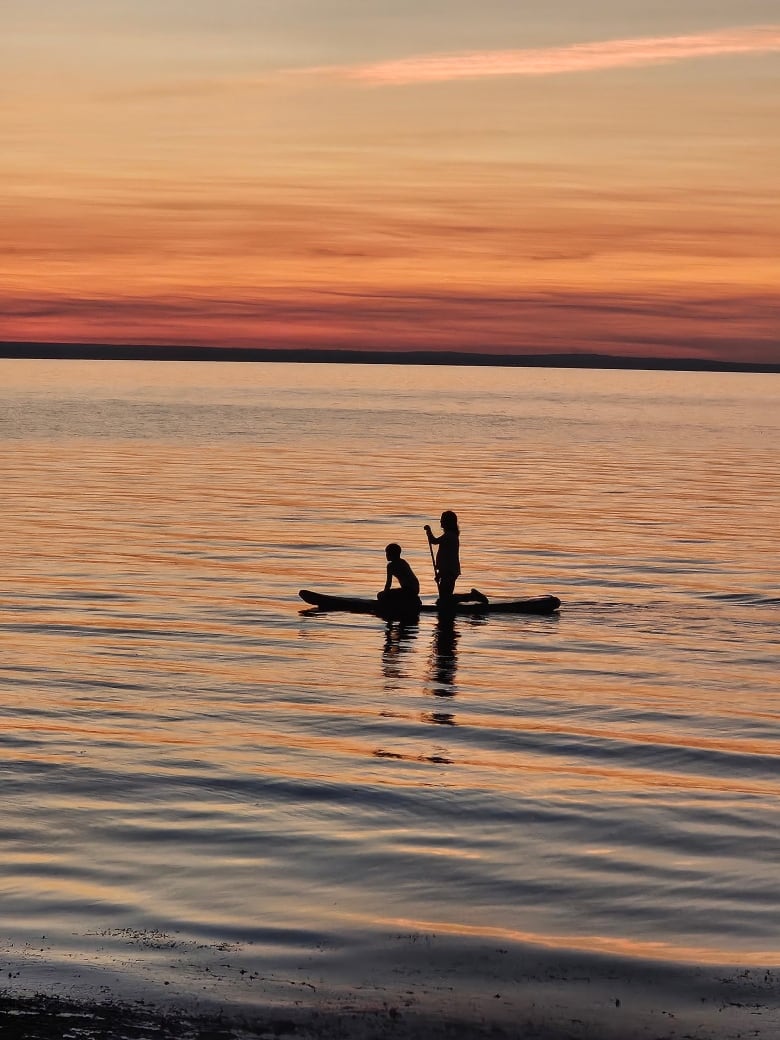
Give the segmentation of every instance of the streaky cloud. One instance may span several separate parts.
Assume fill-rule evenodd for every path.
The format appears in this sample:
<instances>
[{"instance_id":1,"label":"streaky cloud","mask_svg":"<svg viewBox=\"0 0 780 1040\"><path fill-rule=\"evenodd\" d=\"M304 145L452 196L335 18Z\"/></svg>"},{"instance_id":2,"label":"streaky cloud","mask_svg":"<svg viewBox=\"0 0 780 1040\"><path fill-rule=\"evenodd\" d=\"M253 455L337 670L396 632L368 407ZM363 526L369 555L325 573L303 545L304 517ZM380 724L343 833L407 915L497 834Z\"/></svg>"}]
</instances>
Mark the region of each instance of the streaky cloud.
<instances>
[{"instance_id":1,"label":"streaky cloud","mask_svg":"<svg viewBox=\"0 0 780 1040\"><path fill-rule=\"evenodd\" d=\"M777 297L769 292L723 294L717 291L685 296L671 291L541 291L516 294L438 290L418 291L345 289L294 291L225 297L219 293L73 296L41 293L25 298L0 292L0 311L5 317L3 337L6 341L30 341L242 346L303 349L314 348L395 351L465 351L494 354L605 352L622 356L694 357L775 365L780 363Z\"/></svg>"},{"instance_id":2,"label":"streaky cloud","mask_svg":"<svg viewBox=\"0 0 780 1040\"><path fill-rule=\"evenodd\" d=\"M552 47L420 55L393 60L346 66L327 66L289 71L294 75L322 75L345 81L377 86L386 86L450 81L474 78L519 76L539 77L618 68L649 66L706 57L746 54L770 53L780 50L780 24L747 27L738 27L696 34L611 40Z\"/></svg>"},{"instance_id":3,"label":"streaky cloud","mask_svg":"<svg viewBox=\"0 0 780 1040\"><path fill-rule=\"evenodd\" d=\"M608 40L551 47L425 54L377 62L276 68L250 75L212 77L141 84L122 89L104 91L96 95L96 100L107 102L157 102L267 89L309 89L312 84L328 83L368 87L399 86L495 77L544 77L666 64L707 57L780 52L780 23L726 29L687 35Z\"/></svg>"}]
</instances>

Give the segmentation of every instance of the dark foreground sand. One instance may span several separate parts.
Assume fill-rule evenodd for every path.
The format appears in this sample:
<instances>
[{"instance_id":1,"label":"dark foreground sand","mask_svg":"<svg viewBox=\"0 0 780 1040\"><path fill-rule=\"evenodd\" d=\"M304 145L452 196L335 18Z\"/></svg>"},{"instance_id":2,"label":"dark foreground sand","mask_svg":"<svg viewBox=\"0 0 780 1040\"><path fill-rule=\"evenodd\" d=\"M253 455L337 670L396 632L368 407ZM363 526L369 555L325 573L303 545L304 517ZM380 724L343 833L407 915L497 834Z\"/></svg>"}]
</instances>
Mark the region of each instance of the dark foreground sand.
<instances>
[{"instance_id":1,"label":"dark foreground sand","mask_svg":"<svg viewBox=\"0 0 780 1040\"><path fill-rule=\"evenodd\" d=\"M731 1001L709 1003L701 997L701 1007L681 1007L678 1000L660 1002L673 1005L676 1010L625 1005L616 997L610 1004L603 994L586 1002L572 1001L563 982L553 990L540 988L537 1001L530 999L516 1007L511 1017L499 1012L493 1021L489 1007L465 1020L442 1009L434 1015L381 1001L375 1007L350 1010L309 1007L257 1010L230 1008L203 1010L112 1002L76 1002L40 995L27 998L0 996L0 1036L5 1040L183 1040L387 1040L481 1040L488 1037L492 1040L643 1040L778 1040L780 1029L776 995L767 1002L760 990L735 978Z\"/></svg>"},{"instance_id":2,"label":"dark foreground sand","mask_svg":"<svg viewBox=\"0 0 780 1040\"><path fill-rule=\"evenodd\" d=\"M69 963L38 959L45 951L0 946L0 1040L340 1040L708 1040L780 1040L780 972L775 966L742 968L698 967L469 942L437 937L398 936L396 943L345 949L299 951L284 964L268 962L255 947L224 943L209 947L183 942L173 937L121 931L100 937L127 943L114 964L87 967L82 959ZM141 936L145 954L158 958L154 970L146 973L147 960L132 960Z\"/></svg>"}]
</instances>

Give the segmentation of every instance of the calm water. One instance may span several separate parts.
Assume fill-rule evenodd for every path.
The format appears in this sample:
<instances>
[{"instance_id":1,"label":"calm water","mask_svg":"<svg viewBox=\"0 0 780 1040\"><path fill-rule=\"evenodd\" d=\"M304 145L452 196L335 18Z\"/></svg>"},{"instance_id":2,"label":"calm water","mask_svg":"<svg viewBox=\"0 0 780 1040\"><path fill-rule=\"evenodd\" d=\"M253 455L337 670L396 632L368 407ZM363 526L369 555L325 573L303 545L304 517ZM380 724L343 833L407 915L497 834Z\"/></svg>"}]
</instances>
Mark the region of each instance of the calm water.
<instances>
[{"instance_id":1,"label":"calm water","mask_svg":"<svg viewBox=\"0 0 780 1040\"><path fill-rule=\"evenodd\" d=\"M778 693L780 414L777 376L382 367L0 361L3 580L0 584L0 766L3 783L0 943L21 988L138 985L235 1001L306 999L319 984L355 992L386 973L417 970L433 991L437 963L477 994L486 951L663 965L779 966L778 891L780 844ZM552 592L564 601L559 618L497 617L399 627L368 616L306 614L296 592L301 587L372 594L384 583L384 544L399 540L430 598L434 590L423 526L447 507L461 515L465 587L476 584L495 599Z\"/></svg>"}]
</instances>

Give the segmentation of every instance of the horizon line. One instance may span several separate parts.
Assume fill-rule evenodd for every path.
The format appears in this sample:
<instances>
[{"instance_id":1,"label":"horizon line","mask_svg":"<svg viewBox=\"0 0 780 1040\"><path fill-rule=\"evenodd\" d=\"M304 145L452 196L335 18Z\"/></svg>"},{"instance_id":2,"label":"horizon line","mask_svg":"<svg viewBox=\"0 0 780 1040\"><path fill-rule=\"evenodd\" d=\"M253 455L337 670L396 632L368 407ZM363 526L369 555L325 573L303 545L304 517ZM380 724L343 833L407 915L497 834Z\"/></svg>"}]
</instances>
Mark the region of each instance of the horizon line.
<instances>
[{"instance_id":1,"label":"horizon line","mask_svg":"<svg viewBox=\"0 0 780 1040\"><path fill-rule=\"evenodd\" d=\"M0 360L140 360L186 362L251 362L397 364L479 367L557 367L591 369L615 369L730 372L780 374L780 363L718 360L691 356L632 356L582 351L513 354L455 350L386 350L351 348L307 348L142 344L114 344L79 342L23 341L0 341Z\"/></svg>"}]
</instances>

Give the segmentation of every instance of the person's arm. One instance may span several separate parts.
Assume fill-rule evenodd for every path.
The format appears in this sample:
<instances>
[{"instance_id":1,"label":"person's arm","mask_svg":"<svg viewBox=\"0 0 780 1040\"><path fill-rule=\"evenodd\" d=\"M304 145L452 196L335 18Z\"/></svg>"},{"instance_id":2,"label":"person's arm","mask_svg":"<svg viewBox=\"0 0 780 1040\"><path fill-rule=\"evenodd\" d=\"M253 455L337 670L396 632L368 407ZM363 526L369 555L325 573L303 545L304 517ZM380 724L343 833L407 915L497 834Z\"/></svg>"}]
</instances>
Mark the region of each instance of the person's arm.
<instances>
[{"instance_id":1,"label":"person's arm","mask_svg":"<svg viewBox=\"0 0 780 1040\"><path fill-rule=\"evenodd\" d=\"M424 529L426 533L428 538L429 544L438 544L443 540L444 534L439 537L434 536L431 529L429 525L424 525Z\"/></svg>"},{"instance_id":2,"label":"person's arm","mask_svg":"<svg viewBox=\"0 0 780 1040\"><path fill-rule=\"evenodd\" d=\"M392 564L388 562L387 567L387 573L385 586L383 591L388 592L391 587L393 575Z\"/></svg>"}]
</instances>

